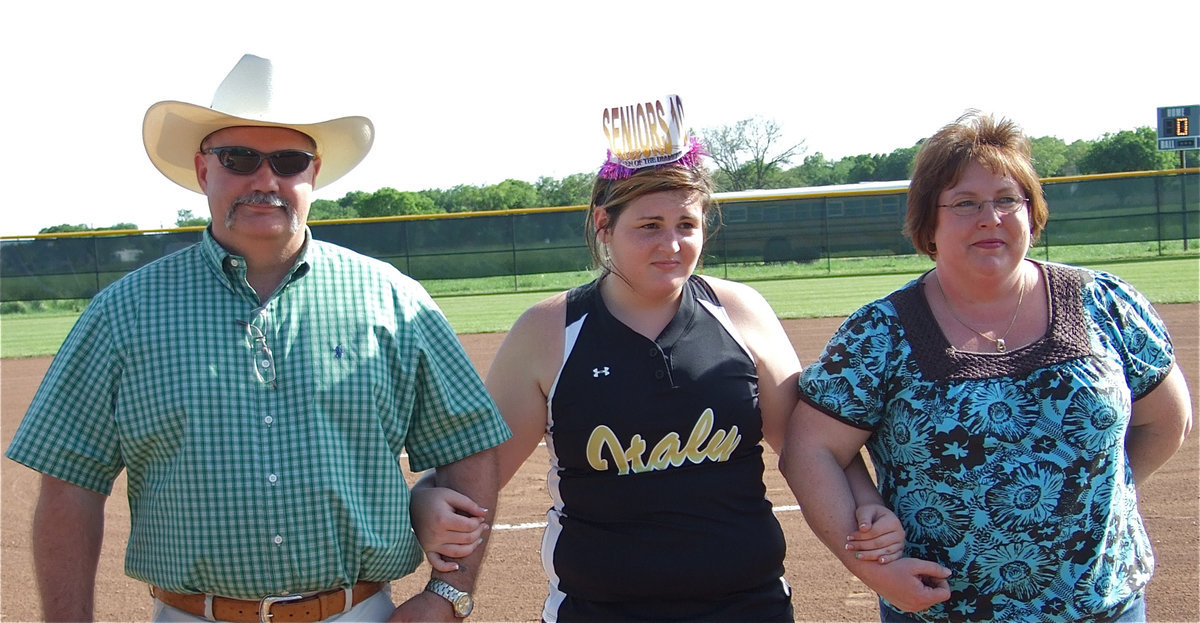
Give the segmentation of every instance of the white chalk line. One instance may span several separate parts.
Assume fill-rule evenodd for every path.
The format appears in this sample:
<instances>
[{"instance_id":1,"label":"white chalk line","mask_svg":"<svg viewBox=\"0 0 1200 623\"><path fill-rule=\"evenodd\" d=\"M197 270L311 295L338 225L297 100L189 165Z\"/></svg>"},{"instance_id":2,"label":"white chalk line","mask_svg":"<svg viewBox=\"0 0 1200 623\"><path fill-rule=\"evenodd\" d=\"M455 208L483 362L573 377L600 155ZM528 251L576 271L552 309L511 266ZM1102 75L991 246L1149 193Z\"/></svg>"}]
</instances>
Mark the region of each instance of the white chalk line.
<instances>
[{"instance_id":1,"label":"white chalk line","mask_svg":"<svg viewBox=\"0 0 1200 623\"><path fill-rule=\"evenodd\" d=\"M492 530L517 530L542 529L546 527L546 522L527 522L529 523L509 524L496 524L492 526ZM773 512L777 513L792 512L801 510L799 505L786 505L773 507Z\"/></svg>"}]
</instances>

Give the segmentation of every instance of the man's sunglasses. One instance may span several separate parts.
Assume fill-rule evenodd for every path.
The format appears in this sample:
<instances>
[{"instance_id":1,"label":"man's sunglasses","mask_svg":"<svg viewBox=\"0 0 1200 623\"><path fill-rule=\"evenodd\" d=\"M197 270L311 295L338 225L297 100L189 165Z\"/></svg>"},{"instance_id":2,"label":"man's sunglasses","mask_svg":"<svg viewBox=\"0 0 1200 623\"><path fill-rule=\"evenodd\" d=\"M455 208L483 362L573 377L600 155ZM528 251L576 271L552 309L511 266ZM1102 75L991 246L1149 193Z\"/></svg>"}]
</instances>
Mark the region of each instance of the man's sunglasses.
<instances>
[{"instance_id":1,"label":"man's sunglasses","mask_svg":"<svg viewBox=\"0 0 1200 623\"><path fill-rule=\"evenodd\" d=\"M216 155L220 164L224 167L238 174L247 175L254 173L260 166L264 159L268 161L273 171L280 176L294 176L306 170L315 157L313 153L294 149L282 150L266 154L251 148L235 146L227 146L205 149L201 152Z\"/></svg>"}]
</instances>

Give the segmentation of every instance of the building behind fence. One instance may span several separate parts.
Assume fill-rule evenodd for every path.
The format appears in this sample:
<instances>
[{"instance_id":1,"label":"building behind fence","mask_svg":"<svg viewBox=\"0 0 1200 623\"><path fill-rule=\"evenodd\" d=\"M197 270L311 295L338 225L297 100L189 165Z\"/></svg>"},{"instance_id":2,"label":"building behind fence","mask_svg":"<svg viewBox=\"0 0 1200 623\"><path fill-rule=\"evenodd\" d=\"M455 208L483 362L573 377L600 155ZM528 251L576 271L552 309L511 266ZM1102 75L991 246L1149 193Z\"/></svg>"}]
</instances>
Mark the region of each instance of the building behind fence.
<instances>
[{"instance_id":1,"label":"building behind fence","mask_svg":"<svg viewBox=\"0 0 1200 623\"><path fill-rule=\"evenodd\" d=\"M313 238L332 242L388 262L417 280L510 276L585 270L590 258L582 235L586 208L577 206L474 213L311 222ZM705 265L795 261L805 262L831 258L914 253L910 241L902 235L907 181L718 194L724 221L706 244ZM1043 179L1051 216L1039 244L1055 246L1106 243L1188 241L1200 233L1200 168ZM0 302L88 298L129 271L199 241L200 228L138 232L90 232L0 238Z\"/></svg>"}]
</instances>

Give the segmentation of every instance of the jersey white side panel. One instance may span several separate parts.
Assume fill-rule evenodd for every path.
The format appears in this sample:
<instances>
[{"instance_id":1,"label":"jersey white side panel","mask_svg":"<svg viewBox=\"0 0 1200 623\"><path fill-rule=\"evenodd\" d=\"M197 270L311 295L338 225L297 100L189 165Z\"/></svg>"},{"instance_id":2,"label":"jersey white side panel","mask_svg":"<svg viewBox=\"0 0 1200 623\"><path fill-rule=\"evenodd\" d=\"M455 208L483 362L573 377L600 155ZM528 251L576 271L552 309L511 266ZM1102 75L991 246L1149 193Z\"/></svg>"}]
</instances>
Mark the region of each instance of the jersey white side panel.
<instances>
[{"instance_id":1,"label":"jersey white side panel","mask_svg":"<svg viewBox=\"0 0 1200 623\"><path fill-rule=\"evenodd\" d=\"M552 436L546 434L546 445L549 456L549 470L547 476L547 487L552 499L552 507L547 513L547 522L541 550L542 563L548 579L549 590L542 614L542 620L551 623L556 622L558 608L567 595L558 590L559 579L553 568L554 548L562 529L560 521L560 510L563 506L559 484L559 463ZM562 371L563 366L569 357L579 336L582 327L587 318L587 314L583 314L579 319L565 328L564 349L559 371L555 378L547 397L547 432L552 427L554 420L552 406L554 397Z\"/></svg>"}]
</instances>

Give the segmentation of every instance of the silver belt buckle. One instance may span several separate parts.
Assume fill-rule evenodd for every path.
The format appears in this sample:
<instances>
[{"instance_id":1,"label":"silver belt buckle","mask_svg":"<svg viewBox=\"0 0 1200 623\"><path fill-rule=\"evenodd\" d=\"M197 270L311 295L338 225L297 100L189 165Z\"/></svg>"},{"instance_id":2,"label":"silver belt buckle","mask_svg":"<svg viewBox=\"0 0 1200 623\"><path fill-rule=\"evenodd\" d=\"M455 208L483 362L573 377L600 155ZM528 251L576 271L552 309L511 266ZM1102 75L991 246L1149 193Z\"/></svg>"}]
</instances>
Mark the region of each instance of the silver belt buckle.
<instances>
[{"instance_id":1,"label":"silver belt buckle","mask_svg":"<svg viewBox=\"0 0 1200 623\"><path fill-rule=\"evenodd\" d=\"M270 623L272 615L269 611L274 604L290 602L304 599L306 595L300 594L284 594L282 595L269 595L264 597L260 602L258 610L261 623Z\"/></svg>"}]
</instances>

